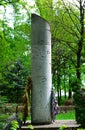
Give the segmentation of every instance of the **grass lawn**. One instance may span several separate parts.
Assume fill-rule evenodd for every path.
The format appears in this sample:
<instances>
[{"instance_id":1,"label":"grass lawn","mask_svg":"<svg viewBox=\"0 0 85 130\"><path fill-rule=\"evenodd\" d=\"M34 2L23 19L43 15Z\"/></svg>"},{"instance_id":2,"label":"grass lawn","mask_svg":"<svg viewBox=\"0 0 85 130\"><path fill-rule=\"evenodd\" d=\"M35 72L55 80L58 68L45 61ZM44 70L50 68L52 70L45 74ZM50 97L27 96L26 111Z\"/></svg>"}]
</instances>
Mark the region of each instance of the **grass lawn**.
<instances>
[{"instance_id":1,"label":"grass lawn","mask_svg":"<svg viewBox=\"0 0 85 130\"><path fill-rule=\"evenodd\" d=\"M56 120L75 120L75 111L70 111L66 113L61 113L56 116Z\"/></svg>"}]
</instances>

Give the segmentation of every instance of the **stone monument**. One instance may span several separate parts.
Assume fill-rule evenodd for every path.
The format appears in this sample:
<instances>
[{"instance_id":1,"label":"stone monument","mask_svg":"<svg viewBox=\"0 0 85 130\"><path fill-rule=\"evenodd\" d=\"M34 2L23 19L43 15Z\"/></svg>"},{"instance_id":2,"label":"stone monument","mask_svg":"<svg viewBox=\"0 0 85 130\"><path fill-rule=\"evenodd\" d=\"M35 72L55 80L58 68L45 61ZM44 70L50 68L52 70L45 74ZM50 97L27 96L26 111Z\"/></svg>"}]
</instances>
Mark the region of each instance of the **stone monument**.
<instances>
[{"instance_id":1,"label":"stone monument","mask_svg":"<svg viewBox=\"0 0 85 130\"><path fill-rule=\"evenodd\" d=\"M32 119L31 120L32 124L48 124L52 122L51 115L51 94L52 84L51 67L51 33L49 24L46 20L35 14L32 14L32 42L31 46L32 50L32 83L33 83L32 87L32 91L31 110L31 115Z\"/></svg>"}]
</instances>

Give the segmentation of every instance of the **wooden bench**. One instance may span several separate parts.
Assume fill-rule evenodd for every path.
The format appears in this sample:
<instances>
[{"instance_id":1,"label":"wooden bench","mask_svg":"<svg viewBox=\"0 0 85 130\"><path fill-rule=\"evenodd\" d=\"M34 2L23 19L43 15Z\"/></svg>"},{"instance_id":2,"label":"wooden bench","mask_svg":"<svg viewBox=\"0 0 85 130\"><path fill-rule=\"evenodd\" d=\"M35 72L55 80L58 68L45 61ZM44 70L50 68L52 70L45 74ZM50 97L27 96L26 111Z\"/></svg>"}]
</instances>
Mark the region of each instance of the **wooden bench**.
<instances>
[{"instance_id":1,"label":"wooden bench","mask_svg":"<svg viewBox=\"0 0 85 130\"><path fill-rule=\"evenodd\" d=\"M75 109L75 106L74 105L70 105L68 106L59 106L59 113L64 113Z\"/></svg>"}]
</instances>

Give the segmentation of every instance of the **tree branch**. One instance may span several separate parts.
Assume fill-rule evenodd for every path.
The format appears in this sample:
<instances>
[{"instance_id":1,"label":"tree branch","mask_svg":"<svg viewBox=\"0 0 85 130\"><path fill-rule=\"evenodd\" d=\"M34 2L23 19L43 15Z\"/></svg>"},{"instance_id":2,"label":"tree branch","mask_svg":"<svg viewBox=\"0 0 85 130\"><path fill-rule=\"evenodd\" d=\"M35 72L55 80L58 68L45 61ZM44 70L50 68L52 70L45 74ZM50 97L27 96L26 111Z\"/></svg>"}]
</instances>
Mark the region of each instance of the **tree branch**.
<instances>
[{"instance_id":1,"label":"tree branch","mask_svg":"<svg viewBox=\"0 0 85 130\"><path fill-rule=\"evenodd\" d=\"M76 24L70 14L70 12L65 3L64 0L62 0L63 4L65 8L68 13L69 17L71 20L73 24L77 29L79 32L80 32L77 25ZM73 13L73 15L74 15L74 14Z\"/></svg>"},{"instance_id":2,"label":"tree branch","mask_svg":"<svg viewBox=\"0 0 85 130\"><path fill-rule=\"evenodd\" d=\"M76 54L77 53L77 49L76 49L70 45L72 42L68 42L68 41L62 39L56 38L57 39L53 39L52 41L57 43L58 42L63 42L64 45L70 47L71 50Z\"/></svg>"}]
</instances>

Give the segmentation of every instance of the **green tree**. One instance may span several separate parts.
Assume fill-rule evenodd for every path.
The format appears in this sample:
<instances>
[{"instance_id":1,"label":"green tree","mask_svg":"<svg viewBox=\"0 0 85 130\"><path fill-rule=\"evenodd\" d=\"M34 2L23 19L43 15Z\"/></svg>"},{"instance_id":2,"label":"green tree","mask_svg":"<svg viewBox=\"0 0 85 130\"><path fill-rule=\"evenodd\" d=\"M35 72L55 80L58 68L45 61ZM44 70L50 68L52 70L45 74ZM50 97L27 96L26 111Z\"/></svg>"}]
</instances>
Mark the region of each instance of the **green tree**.
<instances>
[{"instance_id":1,"label":"green tree","mask_svg":"<svg viewBox=\"0 0 85 130\"><path fill-rule=\"evenodd\" d=\"M64 11L65 13L65 8L63 7L63 3L60 2L62 1L57 1L57 3L53 3L53 0L49 0L47 1L37 1L37 5L38 5L40 11L40 15L49 21L50 25L51 25L52 35L52 66L53 78L54 76L53 80L53 84L55 84L54 82L54 78L56 81L56 85L54 86L58 85L57 86L58 95L62 95L60 94L59 94L61 90L61 83L62 75L64 75L64 69L65 71L64 65L68 63L66 62L72 61L73 63L72 59L74 59L70 56L75 54L73 52L72 54L71 48L73 48L75 50L73 47L70 47L71 41L69 41L69 38L73 36L66 36L67 34L66 30L63 29L64 26L62 21L63 13ZM51 12L49 15L48 12ZM67 16L67 14L64 15ZM66 20L64 20L65 22L66 22ZM66 89L65 86L64 89ZM68 41L67 43L65 42ZM63 70L61 69L64 68ZM65 24L67 23L65 23L63 23ZM67 48L69 49L66 49Z\"/></svg>"},{"instance_id":2,"label":"green tree","mask_svg":"<svg viewBox=\"0 0 85 130\"><path fill-rule=\"evenodd\" d=\"M75 70L76 68L76 78L78 78L78 80L81 80L81 67L82 53L84 53L83 49L84 47L84 12L81 0L78 1L78 6L76 3L72 4L71 3L66 1L66 2L62 0L55 1L54 4L52 0L44 1L40 1L40 0L35 3L37 3L40 14L42 16L49 21L50 25L51 25L52 35L52 47L54 43L55 44L58 44L56 43L60 42L60 49L62 45L63 51L63 56L68 58L69 66L72 63L74 67ZM48 12L51 12L49 15ZM70 56L70 57L67 56L71 55ZM71 57L72 55L72 59ZM67 60L66 61L67 63Z\"/></svg>"},{"instance_id":3,"label":"green tree","mask_svg":"<svg viewBox=\"0 0 85 130\"><path fill-rule=\"evenodd\" d=\"M6 91L9 101L10 102L14 102L18 103L18 102L22 101L22 97L24 88L25 87L28 74L21 62L18 60L19 61L15 61L15 62L10 64L10 65L7 66L7 71L5 76L8 83Z\"/></svg>"},{"instance_id":4,"label":"green tree","mask_svg":"<svg viewBox=\"0 0 85 130\"><path fill-rule=\"evenodd\" d=\"M31 11L28 10L27 6L27 2L20 0L19 1L15 0L9 1L11 0L7 0L5 1L1 1L0 4L0 13L1 17L0 22L0 40L1 38L0 47L0 92L4 91L7 85L8 87L8 84L7 79L6 81L4 74L5 76L7 72L6 67L7 66L14 62L18 60L22 61L23 64L26 70L26 74L30 74L31 70L31 58L30 53L31 55L30 38L31 20ZM7 11L10 10L11 10L11 12ZM29 8L31 8L30 5Z\"/></svg>"}]
</instances>

